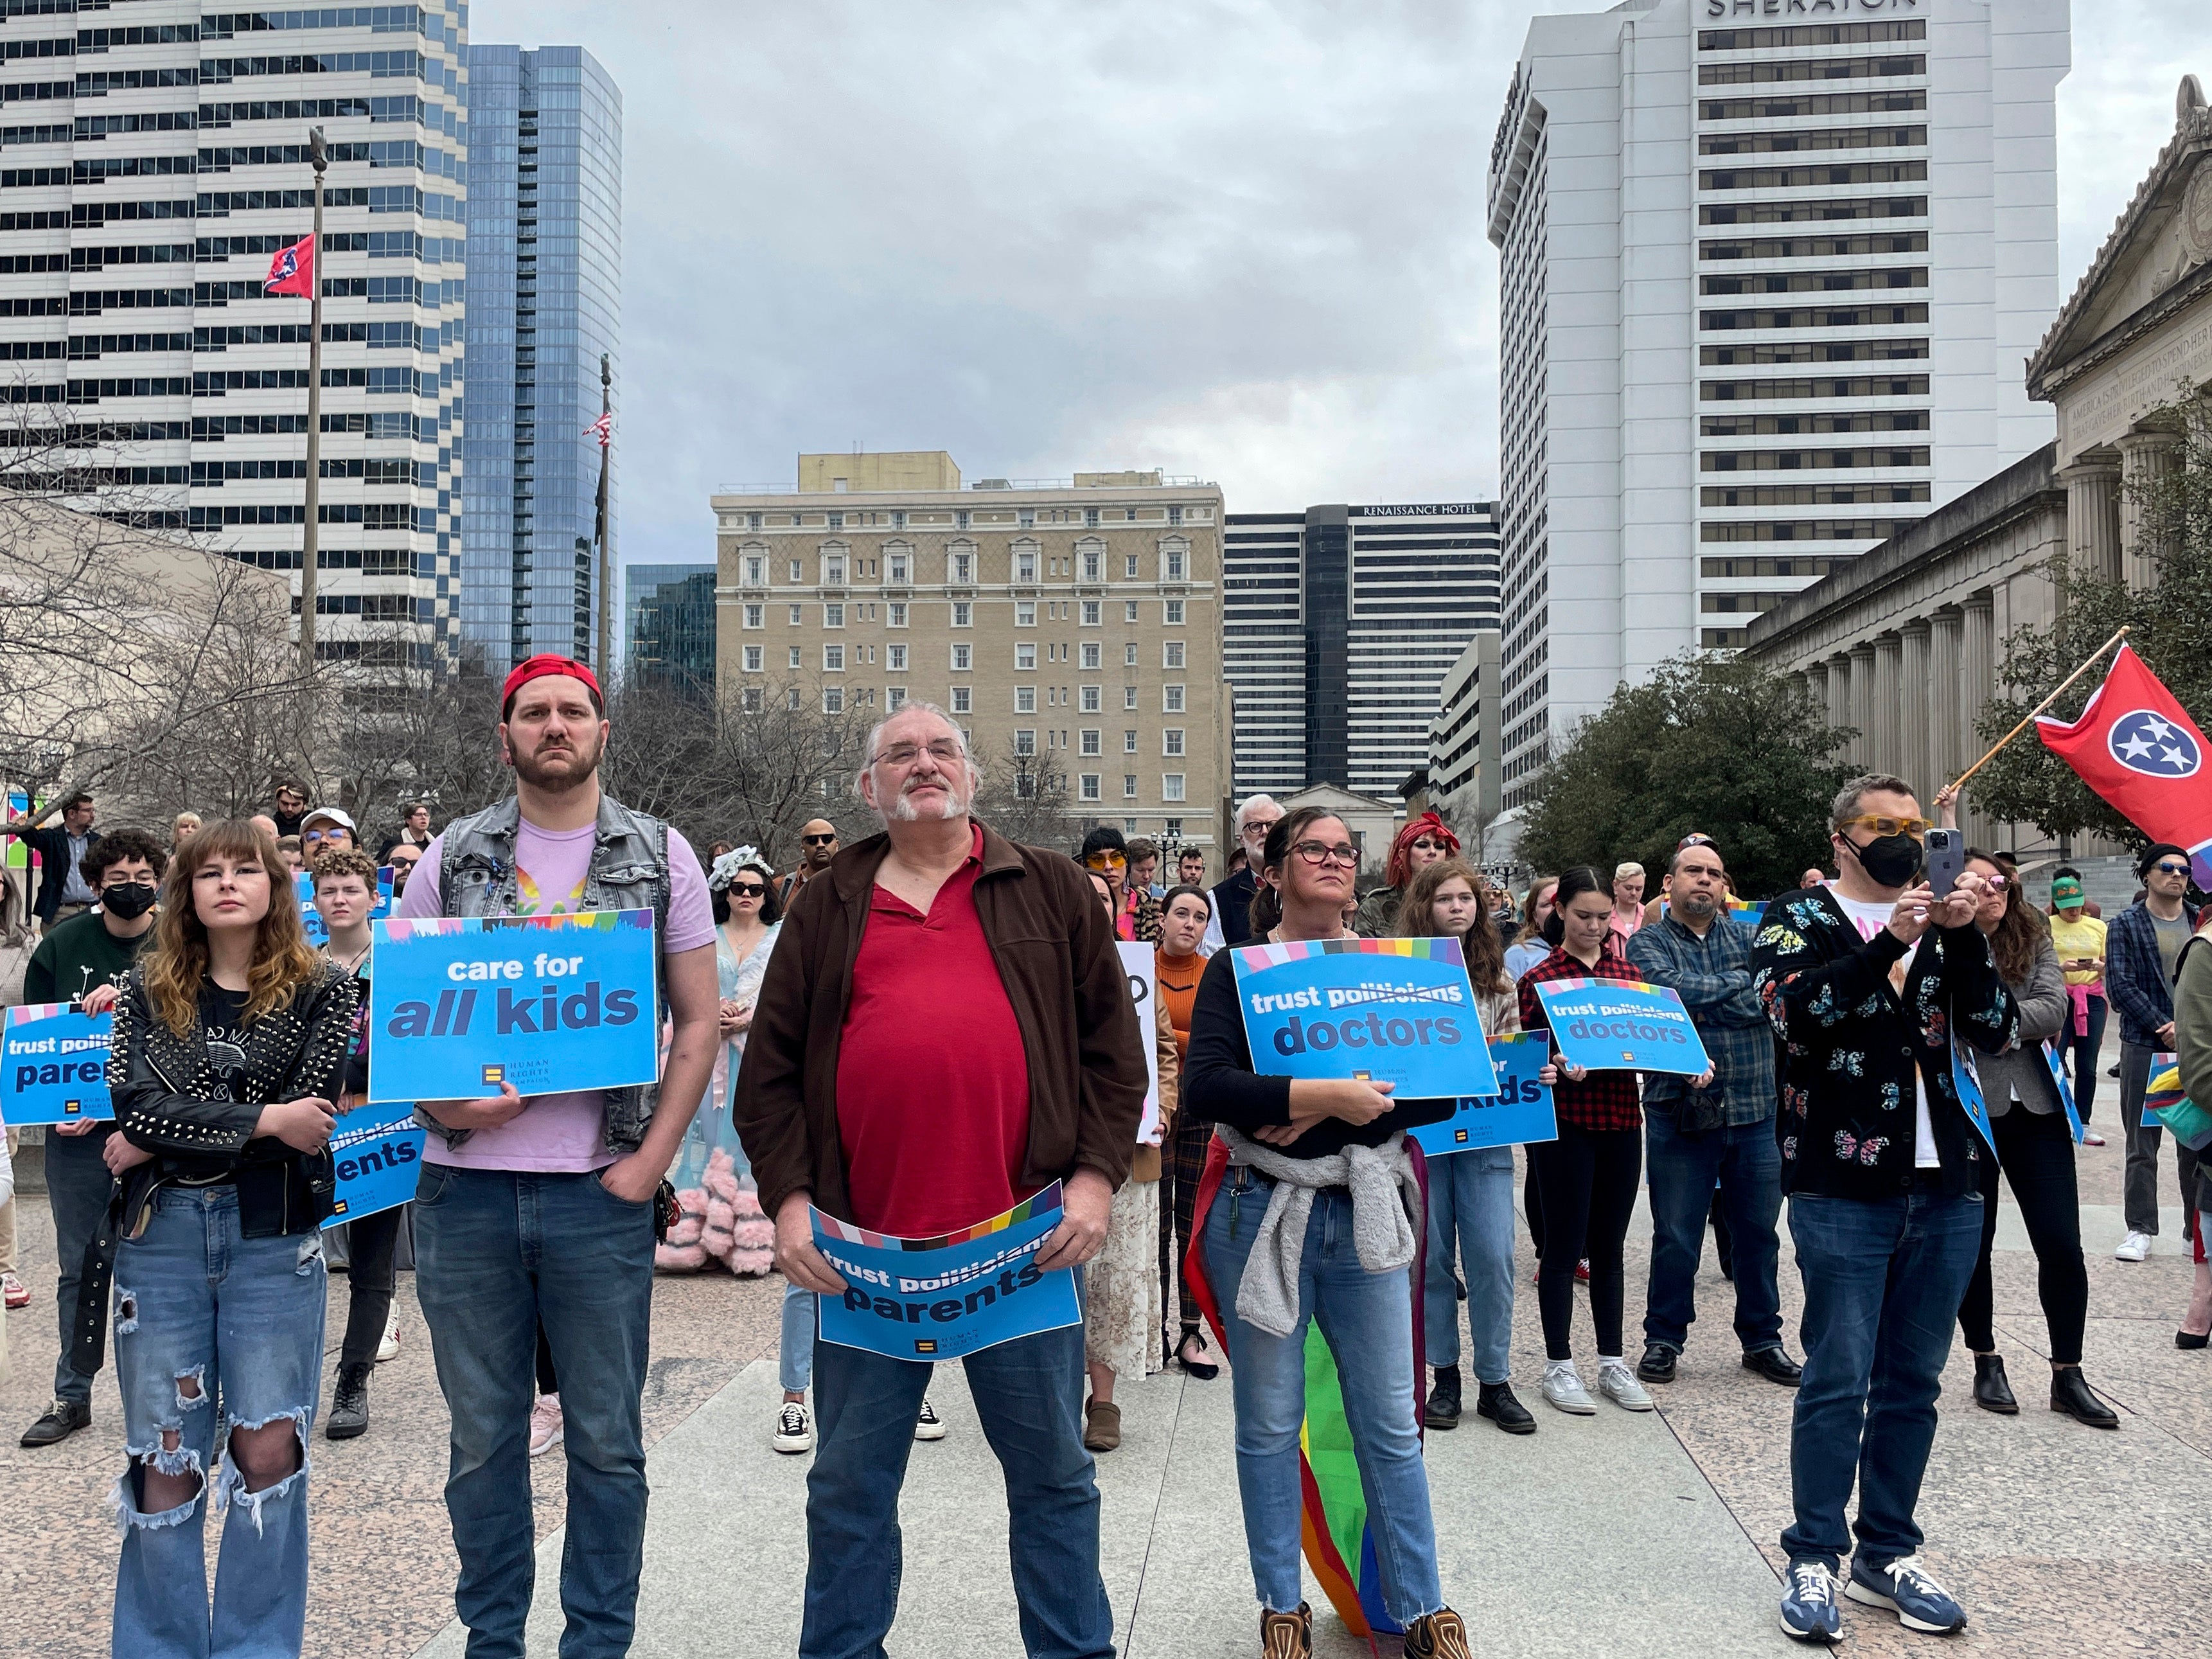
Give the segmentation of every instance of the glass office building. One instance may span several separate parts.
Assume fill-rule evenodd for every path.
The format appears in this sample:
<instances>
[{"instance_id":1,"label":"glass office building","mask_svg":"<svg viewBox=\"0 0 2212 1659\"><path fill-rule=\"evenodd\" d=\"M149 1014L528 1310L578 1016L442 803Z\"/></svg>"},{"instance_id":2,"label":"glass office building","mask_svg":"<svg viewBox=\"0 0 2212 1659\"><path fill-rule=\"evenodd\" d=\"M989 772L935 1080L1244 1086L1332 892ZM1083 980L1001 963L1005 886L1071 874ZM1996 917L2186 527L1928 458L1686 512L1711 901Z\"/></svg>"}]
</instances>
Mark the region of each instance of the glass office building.
<instances>
[{"instance_id":1,"label":"glass office building","mask_svg":"<svg viewBox=\"0 0 2212 1659\"><path fill-rule=\"evenodd\" d=\"M614 361L616 404L620 402L621 93L605 70L581 47L474 45L468 49L471 82L469 222L468 424L465 445L460 622L463 637L498 666L545 650L570 654L605 669L612 653L598 638L599 576L594 534L600 448L586 429L600 413L600 357ZM617 469L610 477L609 555L618 564Z\"/></svg>"},{"instance_id":2,"label":"glass office building","mask_svg":"<svg viewBox=\"0 0 2212 1659\"><path fill-rule=\"evenodd\" d=\"M627 672L638 683L711 697L714 692L716 614L716 565L710 563L634 565L624 570L626 606L625 662Z\"/></svg>"}]
</instances>

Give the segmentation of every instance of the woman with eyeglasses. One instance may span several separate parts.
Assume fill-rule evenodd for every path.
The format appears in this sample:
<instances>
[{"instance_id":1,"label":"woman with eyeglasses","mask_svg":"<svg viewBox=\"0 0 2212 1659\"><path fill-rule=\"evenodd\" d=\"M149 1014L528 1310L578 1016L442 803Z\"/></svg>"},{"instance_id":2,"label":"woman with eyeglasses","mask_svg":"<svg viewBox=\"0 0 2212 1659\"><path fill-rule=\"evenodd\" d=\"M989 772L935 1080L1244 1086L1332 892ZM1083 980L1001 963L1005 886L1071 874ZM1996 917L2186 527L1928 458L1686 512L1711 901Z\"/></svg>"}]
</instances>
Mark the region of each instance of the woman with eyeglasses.
<instances>
[{"instance_id":1,"label":"woman with eyeglasses","mask_svg":"<svg viewBox=\"0 0 2212 1659\"><path fill-rule=\"evenodd\" d=\"M1976 927L1990 940L1996 963L2019 1010L2019 1037L2003 1054L1978 1056L1977 1068L1996 1156L1979 1160L1983 1215L1979 1254L1957 1318L1974 1359L1973 1397L1982 1409L2010 1416L2020 1410L1995 1342L1991 1254L1997 1223L1999 1174L2010 1185L2038 1261L2039 1296L2048 1330L2052 1374L2050 1407L2090 1427L2118 1429L2119 1417L2088 1388L2081 1368L2089 1285L2081 1252L2074 1144L2045 1046L2064 1029L2069 1005L2056 950L2042 915L2021 896L2016 865L2008 857L1969 848L1965 866L1988 884L1976 910Z\"/></svg>"},{"instance_id":2,"label":"woman with eyeglasses","mask_svg":"<svg viewBox=\"0 0 2212 1659\"><path fill-rule=\"evenodd\" d=\"M1098 826L1086 833L1078 860L1091 872L1104 878L1112 896L1117 937L1125 942L1158 943L1159 936L1159 901L1147 890L1131 890L1127 884L1127 860L1126 842L1121 832L1108 826Z\"/></svg>"},{"instance_id":3,"label":"woman with eyeglasses","mask_svg":"<svg viewBox=\"0 0 2212 1659\"><path fill-rule=\"evenodd\" d=\"M1598 1392L1626 1411L1650 1412L1654 1403L1626 1361L1623 1341L1625 1242L1642 1174L1643 1123L1637 1073L1630 1069L1589 1070L1561 1061L1553 1093L1558 1138L1528 1147L1551 1249L1540 1255L1537 1288L1548 1364L1541 1388L1545 1401L1565 1413L1590 1416L1597 1410L1572 1358L1571 1329L1577 1261L1569 1240L1585 1240L1598 1368ZM1566 979L1606 979L1638 983L1643 975L1619 953L1614 884L1594 867L1583 865L1561 875L1547 934L1555 948L1518 981L1522 1029L1549 1031L1548 1018L1535 987ZM1696 1086L1711 1082L1710 1068Z\"/></svg>"},{"instance_id":4,"label":"woman with eyeglasses","mask_svg":"<svg viewBox=\"0 0 2212 1659\"><path fill-rule=\"evenodd\" d=\"M1311 1652L1311 1615L1301 1595L1302 1425L1304 1419L1308 1325L1317 1317L1335 1358L1388 1614L1406 1630L1404 1652L1419 1659L1468 1654L1464 1624L1443 1602L1416 1409L1411 1271L1421 1218L1405 1133L1381 1121L1392 1105L1389 1085L1260 1075L1247 1041L1231 952L1210 958L1192 1012L1184 1108L1216 1123L1228 1168L1197 1221L1203 1300L1214 1304L1231 1365L1238 1480L1249 1556L1261 1609L1261 1650L1271 1659L1303 1659ZM1343 923L1359 858L1346 823L1324 809L1305 805L1279 819L1266 836L1253 915L1256 945L1353 938Z\"/></svg>"}]
</instances>

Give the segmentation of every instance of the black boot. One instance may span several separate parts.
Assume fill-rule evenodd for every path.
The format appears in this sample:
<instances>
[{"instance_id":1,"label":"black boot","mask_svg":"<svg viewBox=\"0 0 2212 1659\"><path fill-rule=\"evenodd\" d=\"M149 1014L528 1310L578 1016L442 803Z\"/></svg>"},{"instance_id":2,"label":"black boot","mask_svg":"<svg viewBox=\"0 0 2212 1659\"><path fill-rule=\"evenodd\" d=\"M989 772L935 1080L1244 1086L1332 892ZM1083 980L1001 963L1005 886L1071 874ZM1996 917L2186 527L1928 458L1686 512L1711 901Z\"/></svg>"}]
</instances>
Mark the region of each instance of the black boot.
<instances>
[{"instance_id":1,"label":"black boot","mask_svg":"<svg viewBox=\"0 0 2212 1659\"><path fill-rule=\"evenodd\" d=\"M1424 1418L1425 1425L1431 1430L1449 1431L1458 1425L1462 1412L1462 1382L1457 1366L1437 1369Z\"/></svg>"},{"instance_id":2,"label":"black boot","mask_svg":"<svg viewBox=\"0 0 2212 1659\"><path fill-rule=\"evenodd\" d=\"M364 1433L368 1425L368 1382L373 1367L368 1364L350 1364L339 1366L330 1413L325 1427L326 1437L333 1441L356 1437Z\"/></svg>"},{"instance_id":3,"label":"black boot","mask_svg":"<svg viewBox=\"0 0 2212 1659\"><path fill-rule=\"evenodd\" d=\"M1536 1430L1535 1419L1517 1399L1508 1381L1496 1383L1479 1383L1476 1415L1492 1420L1501 1431L1516 1435L1534 1434Z\"/></svg>"},{"instance_id":4,"label":"black boot","mask_svg":"<svg viewBox=\"0 0 2212 1659\"><path fill-rule=\"evenodd\" d=\"M1996 1354L1975 1355L1974 1400L1982 1408L1999 1414L2014 1415L2019 1411L2017 1401L2009 1386L2002 1357Z\"/></svg>"},{"instance_id":5,"label":"black boot","mask_svg":"<svg viewBox=\"0 0 2212 1659\"><path fill-rule=\"evenodd\" d=\"M2063 1366L2054 1370L2051 1401L2052 1410L2064 1413L2086 1425L2102 1429L2117 1430L2120 1425L2118 1413L2099 1399L2087 1383L2080 1366Z\"/></svg>"}]
</instances>

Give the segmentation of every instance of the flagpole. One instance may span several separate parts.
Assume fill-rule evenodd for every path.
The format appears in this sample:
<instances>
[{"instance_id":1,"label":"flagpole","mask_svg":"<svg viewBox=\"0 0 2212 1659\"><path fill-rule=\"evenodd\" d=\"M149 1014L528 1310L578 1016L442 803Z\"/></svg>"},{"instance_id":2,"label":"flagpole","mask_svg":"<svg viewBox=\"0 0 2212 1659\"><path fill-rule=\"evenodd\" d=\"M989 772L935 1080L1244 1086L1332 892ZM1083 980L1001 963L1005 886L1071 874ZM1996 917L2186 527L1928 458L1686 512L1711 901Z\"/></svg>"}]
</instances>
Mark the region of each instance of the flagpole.
<instances>
[{"instance_id":1,"label":"flagpole","mask_svg":"<svg viewBox=\"0 0 2212 1659\"><path fill-rule=\"evenodd\" d=\"M323 274L321 265L324 208L324 180L327 155L323 129L315 127L309 133L310 159L313 172L313 221L310 246L311 315L307 419L299 638L301 676L312 678L316 668L316 615L319 550L320 373Z\"/></svg>"},{"instance_id":2,"label":"flagpole","mask_svg":"<svg viewBox=\"0 0 2212 1659\"><path fill-rule=\"evenodd\" d=\"M601 451L601 462L596 500L596 538L598 542L600 583L599 611L599 671L602 676L611 673L614 664L612 580L608 545L609 460L611 444L611 424L602 424L599 434ZM609 354L602 353L602 423L611 422L611 364Z\"/></svg>"},{"instance_id":3,"label":"flagpole","mask_svg":"<svg viewBox=\"0 0 2212 1659\"><path fill-rule=\"evenodd\" d=\"M1953 794L2054 702L2076 680L2130 633L2130 626L2124 626L2097 649L2012 729L1978 760L1945 792Z\"/></svg>"}]
</instances>

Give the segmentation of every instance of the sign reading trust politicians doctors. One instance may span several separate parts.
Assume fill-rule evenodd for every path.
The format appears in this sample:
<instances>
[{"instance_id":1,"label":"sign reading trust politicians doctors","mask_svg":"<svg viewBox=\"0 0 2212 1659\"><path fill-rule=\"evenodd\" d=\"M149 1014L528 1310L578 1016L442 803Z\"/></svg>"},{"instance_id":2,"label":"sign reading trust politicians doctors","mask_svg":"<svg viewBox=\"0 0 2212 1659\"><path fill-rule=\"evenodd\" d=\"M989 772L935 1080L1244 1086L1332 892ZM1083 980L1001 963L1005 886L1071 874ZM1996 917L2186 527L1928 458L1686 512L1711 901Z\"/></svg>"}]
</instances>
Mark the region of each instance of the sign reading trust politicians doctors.
<instances>
[{"instance_id":1,"label":"sign reading trust politicians doctors","mask_svg":"<svg viewBox=\"0 0 2212 1659\"><path fill-rule=\"evenodd\" d=\"M1406 1101L1494 1096L1498 1088L1456 939L1423 938L1285 942L1235 948L1231 958L1255 1073L1308 1079L1359 1079L1394 1085L1394 1099Z\"/></svg>"},{"instance_id":2,"label":"sign reading trust politicians doctors","mask_svg":"<svg viewBox=\"0 0 2212 1659\"><path fill-rule=\"evenodd\" d=\"M642 909L512 917L392 919L373 922L372 1020L368 1095L373 1102L480 1098L510 1083L523 1095L629 1086L653 1082L658 1075L655 985L657 962L653 911Z\"/></svg>"},{"instance_id":3,"label":"sign reading trust politicians doctors","mask_svg":"<svg viewBox=\"0 0 2212 1659\"><path fill-rule=\"evenodd\" d=\"M1534 988L1546 1012L1562 1062L1593 1070L1631 1070L1698 1077L1711 1065L1701 1040L1674 989L1647 983L1577 977L1539 984Z\"/></svg>"}]
</instances>

